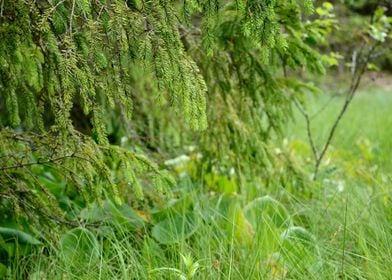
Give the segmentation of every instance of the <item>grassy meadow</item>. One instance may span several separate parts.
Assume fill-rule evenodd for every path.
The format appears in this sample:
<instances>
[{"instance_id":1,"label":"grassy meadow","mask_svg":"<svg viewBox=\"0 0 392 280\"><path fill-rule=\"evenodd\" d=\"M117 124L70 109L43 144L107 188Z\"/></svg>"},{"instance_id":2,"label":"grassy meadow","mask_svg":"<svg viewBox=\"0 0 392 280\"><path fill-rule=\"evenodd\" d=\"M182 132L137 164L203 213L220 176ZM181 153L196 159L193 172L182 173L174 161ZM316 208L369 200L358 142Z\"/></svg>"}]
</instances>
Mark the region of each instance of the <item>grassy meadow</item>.
<instances>
[{"instance_id":1,"label":"grassy meadow","mask_svg":"<svg viewBox=\"0 0 392 280\"><path fill-rule=\"evenodd\" d=\"M192 160L177 163L176 170L181 174L178 185L173 191L174 197L147 212L135 211L129 208L119 208L107 200L102 209L92 206L81 214L86 221L104 220L104 225L97 228L77 228L60 237L57 244L23 255L23 248L16 248L14 256L23 256L3 276L12 279L240 279L392 279L392 163L390 159L392 148L392 93L386 89L370 88L359 92L342 122L322 165L319 178L315 183L310 179L304 183L306 188L276 184L273 189L262 185L256 178L247 182L242 192L218 191L207 190L208 181L206 177L198 179L187 177L187 170L192 169ZM313 163L306 136L305 126L300 114L296 111L294 120L287 125L284 139L275 145L276 152L285 154L294 163L301 163L306 168L302 171L310 176ZM320 146L342 103L342 97L327 97L323 95L312 98L307 105L313 123L312 130L315 136L316 145ZM230 187L231 179L217 178L219 184Z\"/></svg>"}]
</instances>

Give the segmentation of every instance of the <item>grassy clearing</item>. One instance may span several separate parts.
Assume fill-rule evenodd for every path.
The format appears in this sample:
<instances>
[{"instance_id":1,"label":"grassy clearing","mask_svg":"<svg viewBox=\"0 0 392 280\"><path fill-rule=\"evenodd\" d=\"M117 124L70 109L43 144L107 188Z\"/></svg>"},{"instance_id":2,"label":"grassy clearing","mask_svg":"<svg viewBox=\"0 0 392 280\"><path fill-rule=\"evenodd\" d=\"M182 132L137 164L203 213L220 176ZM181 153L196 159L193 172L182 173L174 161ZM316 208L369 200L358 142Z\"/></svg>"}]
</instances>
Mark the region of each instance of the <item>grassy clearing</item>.
<instances>
[{"instance_id":1,"label":"grassy clearing","mask_svg":"<svg viewBox=\"0 0 392 280\"><path fill-rule=\"evenodd\" d=\"M390 90L385 89L381 90L376 88L368 88L359 92L355 98L339 126L332 143L333 148L341 150L353 157L362 158L371 163L376 164L384 170L392 171L392 162L389 157L392 151L392 115L390 114L392 106L392 94ZM343 98L338 95L327 96L323 95L308 99L309 116L312 116L312 129L314 133L316 145L320 148L324 143L330 129L336 118L338 112L342 106L343 102ZM287 130L288 139L299 139L307 142L305 124L300 115L296 114L294 122L288 125Z\"/></svg>"},{"instance_id":2,"label":"grassy clearing","mask_svg":"<svg viewBox=\"0 0 392 280\"><path fill-rule=\"evenodd\" d=\"M392 96L389 91L382 91L375 89L369 89L365 92L360 92L356 97L339 127L323 166L325 176L321 183L317 196L298 203L297 209L304 213L309 230L317 236L329 270L323 277L335 279L339 270L347 279L388 279L392 276L391 263L392 250L391 171L392 164L390 157L392 150L392 117L390 113L392 106ZM316 142L319 148L323 144L341 106L343 101L340 97L324 97L311 100L310 105L311 111L314 116L312 129L316 138ZM303 122L296 121L288 126L288 134L291 141L307 141ZM310 154L307 150L306 157L310 158ZM302 116L296 115L297 120Z\"/></svg>"},{"instance_id":3,"label":"grassy clearing","mask_svg":"<svg viewBox=\"0 0 392 280\"><path fill-rule=\"evenodd\" d=\"M319 182L309 182L308 190L275 186L272 192L249 182L247 193L216 193L203 190L202 182L183 178L175 192L177 198L150 213L141 213L148 222L130 229L119 223L88 230L88 234L72 233L68 237L78 239L77 246L66 249L67 240L62 239L59 244L52 244L50 248L33 253L22 262L16 263L8 275L11 279L238 279L390 279L392 275L392 215L391 164L388 160L392 150L392 117L389 113L392 103L392 94L375 91L358 95L340 127L322 167L323 172ZM303 122L299 119L287 127L287 137L281 148L289 151L292 157L304 162L311 169L310 151L306 144ZM327 131L335 116L341 102L338 97L333 99L328 107L313 120L319 146L326 135ZM311 111L316 112L327 102L327 97L311 100Z\"/></svg>"}]
</instances>

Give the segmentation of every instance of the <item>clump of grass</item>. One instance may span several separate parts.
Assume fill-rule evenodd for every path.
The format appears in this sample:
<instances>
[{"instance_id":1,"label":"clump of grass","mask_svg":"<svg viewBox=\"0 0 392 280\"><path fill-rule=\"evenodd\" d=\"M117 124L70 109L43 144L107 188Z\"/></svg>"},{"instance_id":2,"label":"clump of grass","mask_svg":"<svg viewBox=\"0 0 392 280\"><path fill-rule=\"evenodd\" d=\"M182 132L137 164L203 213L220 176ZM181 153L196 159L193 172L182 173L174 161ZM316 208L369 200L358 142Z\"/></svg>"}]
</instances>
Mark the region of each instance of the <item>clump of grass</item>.
<instances>
[{"instance_id":1,"label":"clump of grass","mask_svg":"<svg viewBox=\"0 0 392 280\"><path fill-rule=\"evenodd\" d=\"M53 243L50 252L38 252L28 258L27 264L31 267L29 279L340 279L388 279L392 273L391 262L392 210L388 206L392 197L392 193L388 188L388 184L373 186L363 185L358 181L344 181L344 189L340 189L332 182L324 181L318 186L311 199L299 199L288 193L282 195L289 197L286 206L290 223L280 228L276 224L277 213L266 217L262 212L254 226L244 223L243 218L235 211L244 211L246 201L239 195L206 195L197 191L190 193L192 204L191 209L200 221L193 235L172 243L162 244L149 233L151 229L145 227L145 234L141 236L118 227L115 232L95 233L100 244L98 262L81 264L64 263L58 246ZM11 279L20 279L21 274L13 274ZM184 213L190 209L181 209L177 213ZM296 231L288 240L284 238ZM286 191L280 188L281 193Z\"/></svg>"}]
</instances>

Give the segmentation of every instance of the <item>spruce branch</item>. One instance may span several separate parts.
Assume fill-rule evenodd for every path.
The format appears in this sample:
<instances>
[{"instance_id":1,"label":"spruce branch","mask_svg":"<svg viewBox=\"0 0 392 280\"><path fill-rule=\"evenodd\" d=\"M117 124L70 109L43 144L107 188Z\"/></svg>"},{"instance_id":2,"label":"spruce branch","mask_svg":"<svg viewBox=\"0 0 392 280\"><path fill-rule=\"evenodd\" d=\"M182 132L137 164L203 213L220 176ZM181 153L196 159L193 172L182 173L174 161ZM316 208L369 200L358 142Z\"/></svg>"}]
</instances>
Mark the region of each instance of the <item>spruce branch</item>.
<instances>
[{"instance_id":1,"label":"spruce branch","mask_svg":"<svg viewBox=\"0 0 392 280\"><path fill-rule=\"evenodd\" d=\"M55 164L62 161L63 160L71 158L76 158L85 160L87 160L82 157L76 156L73 152L72 154L54 158L50 158L46 160L39 160L31 162L26 163L22 163L14 165L8 166L0 167L0 171L3 171L13 169L17 169L31 166L36 165Z\"/></svg>"}]
</instances>

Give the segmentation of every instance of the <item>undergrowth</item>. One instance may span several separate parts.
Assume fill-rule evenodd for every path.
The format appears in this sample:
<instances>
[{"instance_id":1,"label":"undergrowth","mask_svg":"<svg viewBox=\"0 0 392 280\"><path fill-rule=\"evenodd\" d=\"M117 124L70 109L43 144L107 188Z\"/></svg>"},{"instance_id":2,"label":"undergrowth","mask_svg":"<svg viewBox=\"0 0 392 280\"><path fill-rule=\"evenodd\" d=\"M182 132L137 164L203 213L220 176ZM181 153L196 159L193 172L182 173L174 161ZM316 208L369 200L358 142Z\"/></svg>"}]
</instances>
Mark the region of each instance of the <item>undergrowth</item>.
<instances>
[{"instance_id":1,"label":"undergrowth","mask_svg":"<svg viewBox=\"0 0 392 280\"><path fill-rule=\"evenodd\" d=\"M375 279L389 279L392 275L392 213L391 166L388 160L391 150L391 131L387 129L392 122L392 118L388 113L392 100L388 92L375 92L360 93L341 125L323 164L319 180L306 182L306 190L293 186L275 184L272 189L262 185L257 179L245 181L239 193L232 191L230 179L224 177L211 180L220 187L212 190L208 176L191 177L188 173L194 163L193 157L180 157L168 164L174 164L179 177L171 199L140 210L118 205L108 200L101 205L90 205L77 213L81 225L50 240L27 239L31 235L19 236L19 244L12 247L4 238L0 240L7 249L9 268L0 267L1 275L6 279ZM295 162L304 164L305 172L311 172L311 155L300 117L286 128L288 137L277 147L275 152L285 154ZM317 113L314 124L319 142L324 137L339 102L339 97L328 98L314 98L310 106ZM327 108L320 112L326 102L331 102Z\"/></svg>"}]
</instances>

